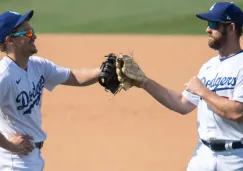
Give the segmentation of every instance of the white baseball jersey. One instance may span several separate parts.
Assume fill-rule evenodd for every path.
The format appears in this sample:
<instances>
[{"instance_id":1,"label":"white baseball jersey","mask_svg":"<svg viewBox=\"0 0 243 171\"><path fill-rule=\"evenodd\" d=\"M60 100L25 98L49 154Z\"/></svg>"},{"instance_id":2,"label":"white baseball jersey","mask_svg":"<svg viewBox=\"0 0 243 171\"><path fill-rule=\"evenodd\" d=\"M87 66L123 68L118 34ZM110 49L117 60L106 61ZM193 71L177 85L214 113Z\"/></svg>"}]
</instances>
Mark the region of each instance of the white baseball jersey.
<instances>
[{"instance_id":1,"label":"white baseball jersey","mask_svg":"<svg viewBox=\"0 0 243 171\"><path fill-rule=\"evenodd\" d=\"M54 63L40 57L35 56L29 57L28 67L26 71L21 68L13 61L8 57L5 56L0 62L0 89L1 93L0 98L0 132L5 136L17 134L28 134L33 136L35 142L45 141L46 137L46 133L42 130L41 125L41 105L43 90L43 88L47 88L50 91L54 89L57 85L67 80L70 73L70 69L65 68L55 65Z\"/></svg>"},{"instance_id":2,"label":"white baseball jersey","mask_svg":"<svg viewBox=\"0 0 243 171\"><path fill-rule=\"evenodd\" d=\"M243 102L243 51L241 51L235 55L231 56L227 58L221 58L217 56L211 59L202 66L199 72L198 77L208 88L218 95L235 101ZM210 108L205 101L198 96L186 91L183 91L183 95L192 103L198 107L198 114L197 118L198 124L198 134L200 138L208 141L217 140L225 140L240 141L243 137L243 125L223 118L216 114Z\"/></svg>"}]
</instances>

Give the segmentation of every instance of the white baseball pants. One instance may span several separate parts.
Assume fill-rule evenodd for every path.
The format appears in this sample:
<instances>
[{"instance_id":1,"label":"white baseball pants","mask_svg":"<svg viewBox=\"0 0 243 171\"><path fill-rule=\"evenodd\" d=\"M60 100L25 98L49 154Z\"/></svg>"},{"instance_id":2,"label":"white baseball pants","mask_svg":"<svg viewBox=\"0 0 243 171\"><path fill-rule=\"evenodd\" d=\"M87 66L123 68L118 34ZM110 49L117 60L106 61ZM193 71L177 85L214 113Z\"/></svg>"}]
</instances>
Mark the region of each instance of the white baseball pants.
<instances>
[{"instance_id":1,"label":"white baseball pants","mask_svg":"<svg viewBox=\"0 0 243 171\"><path fill-rule=\"evenodd\" d=\"M229 150L221 152L215 152L205 145L200 141L199 142L195 152L188 165L187 171L243 171L243 148L241 149L237 149Z\"/></svg>"},{"instance_id":2,"label":"white baseball pants","mask_svg":"<svg viewBox=\"0 0 243 171\"><path fill-rule=\"evenodd\" d=\"M32 152L27 155L19 155L13 154L8 151L4 149L0 148L0 171L42 171L44 167L44 160L40 151L38 148L35 148Z\"/></svg>"}]
</instances>

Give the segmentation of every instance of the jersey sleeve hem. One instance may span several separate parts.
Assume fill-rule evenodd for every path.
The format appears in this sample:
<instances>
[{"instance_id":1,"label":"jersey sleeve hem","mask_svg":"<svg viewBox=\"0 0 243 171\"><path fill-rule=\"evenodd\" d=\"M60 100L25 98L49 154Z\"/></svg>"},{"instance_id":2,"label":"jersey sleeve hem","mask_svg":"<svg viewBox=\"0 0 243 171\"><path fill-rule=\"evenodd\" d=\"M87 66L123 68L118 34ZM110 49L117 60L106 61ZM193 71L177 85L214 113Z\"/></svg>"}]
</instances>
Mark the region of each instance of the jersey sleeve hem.
<instances>
[{"instance_id":1,"label":"jersey sleeve hem","mask_svg":"<svg viewBox=\"0 0 243 171\"><path fill-rule=\"evenodd\" d=\"M63 77L63 79L58 82L60 83L54 84L49 84L45 85L45 88L49 90L50 91L51 91L58 85L65 82L69 77L71 72L71 69L67 69L67 71Z\"/></svg>"},{"instance_id":2,"label":"jersey sleeve hem","mask_svg":"<svg viewBox=\"0 0 243 171\"><path fill-rule=\"evenodd\" d=\"M187 100L196 106L198 106L198 103L194 100L191 99L189 93L190 92L184 91L183 90L182 94Z\"/></svg>"}]
</instances>

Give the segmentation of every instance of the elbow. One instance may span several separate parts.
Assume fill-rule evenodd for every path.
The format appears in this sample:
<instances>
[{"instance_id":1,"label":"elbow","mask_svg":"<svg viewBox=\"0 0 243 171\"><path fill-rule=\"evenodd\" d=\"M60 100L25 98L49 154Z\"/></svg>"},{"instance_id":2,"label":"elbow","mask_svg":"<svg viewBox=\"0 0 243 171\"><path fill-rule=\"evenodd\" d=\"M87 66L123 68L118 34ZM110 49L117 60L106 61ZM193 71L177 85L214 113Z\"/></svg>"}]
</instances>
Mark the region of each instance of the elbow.
<instances>
[{"instance_id":1,"label":"elbow","mask_svg":"<svg viewBox=\"0 0 243 171\"><path fill-rule=\"evenodd\" d=\"M182 111L181 111L177 113L180 113L178 114L185 115L189 113L190 112Z\"/></svg>"},{"instance_id":2,"label":"elbow","mask_svg":"<svg viewBox=\"0 0 243 171\"><path fill-rule=\"evenodd\" d=\"M182 115L185 115L191 112L193 110L191 108L187 108L183 106L179 107L175 108L177 109L170 109Z\"/></svg>"},{"instance_id":3,"label":"elbow","mask_svg":"<svg viewBox=\"0 0 243 171\"><path fill-rule=\"evenodd\" d=\"M182 115L185 115L189 113L191 111L181 110L176 110L178 111L174 111Z\"/></svg>"},{"instance_id":4,"label":"elbow","mask_svg":"<svg viewBox=\"0 0 243 171\"><path fill-rule=\"evenodd\" d=\"M184 115L188 114L189 112L183 109L179 108L167 107L167 109L168 109L179 114Z\"/></svg>"},{"instance_id":5,"label":"elbow","mask_svg":"<svg viewBox=\"0 0 243 171\"><path fill-rule=\"evenodd\" d=\"M238 113L233 113L231 114L226 118L234 122L239 123L243 123L243 115Z\"/></svg>"}]
</instances>

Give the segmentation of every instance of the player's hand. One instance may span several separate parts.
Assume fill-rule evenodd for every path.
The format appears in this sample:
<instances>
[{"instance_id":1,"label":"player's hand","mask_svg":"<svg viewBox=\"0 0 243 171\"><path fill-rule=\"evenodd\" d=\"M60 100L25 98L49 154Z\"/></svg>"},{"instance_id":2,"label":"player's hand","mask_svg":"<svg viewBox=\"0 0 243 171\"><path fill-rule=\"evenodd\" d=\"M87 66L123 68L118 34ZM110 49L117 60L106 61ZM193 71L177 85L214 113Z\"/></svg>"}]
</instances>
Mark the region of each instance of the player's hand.
<instances>
[{"instance_id":1,"label":"player's hand","mask_svg":"<svg viewBox=\"0 0 243 171\"><path fill-rule=\"evenodd\" d=\"M186 90L194 94L201 96L203 93L207 88L201 81L197 76L195 76L191 78L188 83L185 84L185 90Z\"/></svg>"},{"instance_id":2,"label":"player's hand","mask_svg":"<svg viewBox=\"0 0 243 171\"><path fill-rule=\"evenodd\" d=\"M30 140L33 140L33 137L29 135L14 135L16 136L12 136L8 138L8 139L10 143L9 149L8 150L13 153L21 155L28 155L28 153L32 152L34 148L33 142Z\"/></svg>"}]
</instances>

